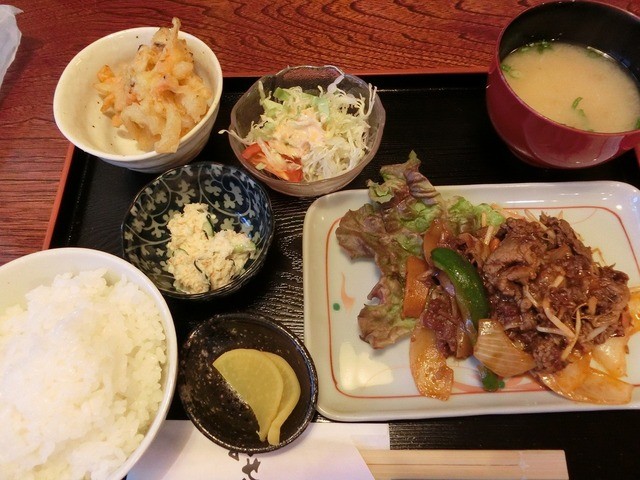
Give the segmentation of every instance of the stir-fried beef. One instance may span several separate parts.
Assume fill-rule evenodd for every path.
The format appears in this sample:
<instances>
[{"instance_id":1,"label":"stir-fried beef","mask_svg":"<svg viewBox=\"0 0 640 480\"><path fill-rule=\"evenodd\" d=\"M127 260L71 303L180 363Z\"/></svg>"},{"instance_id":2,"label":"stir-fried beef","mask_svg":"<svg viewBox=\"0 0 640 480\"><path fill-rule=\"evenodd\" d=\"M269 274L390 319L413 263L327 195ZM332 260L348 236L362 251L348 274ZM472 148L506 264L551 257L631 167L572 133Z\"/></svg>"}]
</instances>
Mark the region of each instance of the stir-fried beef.
<instances>
[{"instance_id":1,"label":"stir-fried beef","mask_svg":"<svg viewBox=\"0 0 640 480\"><path fill-rule=\"evenodd\" d=\"M373 258L380 271L380 278L358 316L361 338L376 348L382 348L413 331L417 318L404 318L403 301L412 293L405 282L407 257L419 256L435 247L448 247L461 253L477 268L488 296L491 318L500 322L513 343L531 354L535 359L537 372L554 372L564 367L573 352L584 353L611 337L624 335L628 326L627 304L630 297L627 275L609 266L602 266L594 260L591 249L583 244L569 224L561 219L542 215L538 221L510 218L505 220L500 210L486 204L473 205L462 197L444 199L420 172L420 162L413 152L405 164L385 165L381 170L382 183L368 182L370 203L345 213L336 230L336 237L343 250L352 258ZM436 334L438 347L444 355L465 358L473 353L472 342L476 337L477 315L486 315L486 306L476 278L465 277L464 271L452 281L431 262L426 277L432 282L426 306L419 319ZM469 308L470 300L463 295L456 295L454 284L460 287L466 281L471 282L465 294L480 295L481 310Z\"/></svg>"},{"instance_id":2,"label":"stir-fried beef","mask_svg":"<svg viewBox=\"0 0 640 480\"><path fill-rule=\"evenodd\" d=\"M454 297L446 293L441 289L432 289L431 294L421 318L424 325L433 330L436 336L438 348L445 356L452 356L463 359L469 357L473 352L473 347L460 314Z\"/></svg>"},{"instance_id":3,"label":"stir-fried beef","mask_svg":"<svg viewBox=\"0 0 640 480\"><path fill-rule=\"evenodd\" d=\"M424 324L435 332L438 344L438 349L447 356L455 355L456 351L456 335L459 323L459 316L457 313L451 297L439 291L437 295L432 295L421 318Z\"/></svg>"},{"instance_id":4,"label":"stir-fried beef","mask_svg":"<svg viewBox=\"0 0 640 480\"><path fill-rule=\"evenodd\" d=\"M627 275L609 266L601 266L594 261L591 250L583 244L566 220L541 215L540 223L512 218L508 219L497 234L501 244L486 258L481 270L494 315L504 326L510 338L531 353L536 361L538 370L552 372L561 369L566 363L565 349L577 331L578 337L575 347L584 352L607 339L624 333L625 311L629 298ZM554 319L563 325L554 324Z\"/></svg>"},{"instance_id":5,"label":"stir-fried beef","mask_svg":"<svg viewBox=\"0 0 640 480\"><path fill-rule=\"evenodd\" d=\"M443 235L438 244L458 250L477 266L482 276L491 304L491 316L502 323L511 340L533 356L539 371L554 372L564 368L572 347L583 353L613 336L624 335L628 319L625 313L630 294L627 286L628 276L610 266L602 266L594 261L591 249L583 244L566 220L542 215L539 222L513 218L507 219L496 234L497 247L492 252L482 240L485 230L477 234ZM420 321L435 332L440 350L444 355L462 358L471 354L468 347L468 329L454 300L451 286L445 283L431 295Z\"/></svg>"}]
</instances>

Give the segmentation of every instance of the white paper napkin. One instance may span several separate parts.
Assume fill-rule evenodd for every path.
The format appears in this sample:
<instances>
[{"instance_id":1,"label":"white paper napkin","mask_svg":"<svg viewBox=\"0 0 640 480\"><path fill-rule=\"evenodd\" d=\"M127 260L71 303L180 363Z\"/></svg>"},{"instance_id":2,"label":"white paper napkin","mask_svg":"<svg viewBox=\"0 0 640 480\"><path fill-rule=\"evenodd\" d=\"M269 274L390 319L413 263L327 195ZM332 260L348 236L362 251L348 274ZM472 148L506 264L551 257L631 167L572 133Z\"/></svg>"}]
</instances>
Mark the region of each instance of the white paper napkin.
<instances>
[{"instance_id":1,"label":"white paper napkin","mask_svg":"<svg viewBox=\"0 0 640 480\"><path fill-rule=\"evenodd\" d=\"M23 11L10 5L0 5L0 87L8 68L13 61L21 39L21 33L17 26L15 16Z\"/></svg>"},{"instance_id":2,"label":"white paper napkin","mask_svg":"<svg viewBox=\"0 0 640 480\"><path fill-rule=\"evenodd\" d=\"M281 480L285 478L300 480L324 480L328 479L373 480L373 476L357 449L390 449L388 424L311 423L302 435L290 445L269 453L249 455L233 453L211 442L188 421L167 420L159 432L158 436L127 476L127 480L225 480L229 479L246 480Z\"/></svg>"}]
</instances>

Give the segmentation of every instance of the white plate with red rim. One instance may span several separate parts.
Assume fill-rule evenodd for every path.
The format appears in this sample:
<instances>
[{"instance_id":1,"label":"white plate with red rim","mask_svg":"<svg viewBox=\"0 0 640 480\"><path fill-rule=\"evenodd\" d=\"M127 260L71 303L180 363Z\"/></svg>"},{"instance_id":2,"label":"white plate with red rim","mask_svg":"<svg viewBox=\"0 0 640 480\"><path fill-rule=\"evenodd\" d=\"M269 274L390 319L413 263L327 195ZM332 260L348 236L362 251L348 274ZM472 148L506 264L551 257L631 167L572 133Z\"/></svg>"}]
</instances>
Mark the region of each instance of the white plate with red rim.
<instances>
[{"instance_id":1,"label":"white plate with red rim","mask_svg":"<svg viewBox=\"0 0 640 480\"><path fill-rule=\"evenodd\" d=\"M561 397L542 387L527 375L506 380L505 389L492 393L483 391L478 378L475 359L449 362L454 371L454 388L446 402L418 395L409 367L409 337L404 338L386 349L375 350L359 338L357 316L380 275L372 259L351 261L338 244L335 233L340 219L348 209L355 210L369 201L367 190L348 190L327 195L316 200L307 211L303 231L304 331L305 343L315 362L319 380L318 410L323 416L338 421L380 421L492 414L551 412L609 409L634 409L640 407L640 334L631 338L627 376L622 379L634 385L632 402L618 407L575 402ZM629 275L629 287L640 286L640 191L626 183L605 181L584 182L503 184L436 187L445 196L462 195L471 202L497 204L508 210L520 213L527 211L537 216L542 212L566 219L594 252L594 258L605 264L612 264Z\"/></svg>"}]
</instances>

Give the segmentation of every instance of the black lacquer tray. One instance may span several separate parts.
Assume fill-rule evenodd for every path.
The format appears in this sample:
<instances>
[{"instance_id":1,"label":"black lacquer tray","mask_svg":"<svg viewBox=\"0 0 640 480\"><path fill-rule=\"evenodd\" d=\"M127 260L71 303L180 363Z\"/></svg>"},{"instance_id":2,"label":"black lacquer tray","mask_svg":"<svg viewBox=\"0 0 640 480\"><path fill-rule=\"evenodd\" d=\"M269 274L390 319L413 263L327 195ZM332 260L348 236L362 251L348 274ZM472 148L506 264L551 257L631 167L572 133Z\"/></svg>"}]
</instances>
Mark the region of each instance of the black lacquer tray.
<instances>
[{"instance_id":1,"label":"black lacquer tray","mask_svg":"<svg viewBox=\"0 0 640 480\"><path fill-rule=\"evenodd\" d=\"M582 170L564 171L541 169L529 166L516 159L497 136L487 116L484 93L486 78L484 74L431 74L364 77L377 87L388 116L381 146L375 159L347 189L364 189L367 178L377 178L380 165L405 161L410 151L414 149L422 161L423 173L436 185L448 185L605 180L618 180L640 188L640 175L636 156L631 152L605 165ZM571 479L636 478L640 469L640 412L633 410L612 411L478 416L390 422L392 449L560 449L565 451ZM167 299L175 320L179 343L199 323L217 313L248 311L267 315L283 323L303 338L302 229L306 212L314 199L297 199L270 191L276 222L276 235L265 266L249 286L251 297L242 292L220 300L196 304ZM71 159L60 206L49 247L80 246L101 250L121 256L120 224L134 196L154 175L138 173L112 166L76 149ZM255 79L251 78L229 78L225 82L219 114L208 144L196 160L240 165L232 153L226 134L217 134L220 129L227 128L233 104ZM169 413L170 419L188 419L176 395ZM317 414L316 421L327 421Z\"/></svg>"}]
</instances>

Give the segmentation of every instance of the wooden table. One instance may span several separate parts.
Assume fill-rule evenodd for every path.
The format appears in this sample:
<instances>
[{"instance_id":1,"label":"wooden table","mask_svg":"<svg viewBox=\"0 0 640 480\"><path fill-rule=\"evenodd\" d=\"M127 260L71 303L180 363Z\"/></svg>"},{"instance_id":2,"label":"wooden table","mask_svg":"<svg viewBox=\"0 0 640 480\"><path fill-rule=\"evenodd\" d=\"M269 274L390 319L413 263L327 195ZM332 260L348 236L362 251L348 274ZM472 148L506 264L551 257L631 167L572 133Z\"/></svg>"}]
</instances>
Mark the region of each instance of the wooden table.
<instances>
[{"instance_id":1,"label":"wooden table","mask_svg":"<svg viewBox=\"0 0 640 480\"><path fill-rule=\"evenodd\" d=\"M0 265L22 255L42 249L51 231L50 218L60 194L60 179L69 165L69 144L56 128L52 112L53 94L58 77L71 58L87 44L111 32L135 26L169 24L172 15L182 18L183 29L207 41L218 55L225 77L253 77L278 70L287 65L332 63L353 74L426 74L440 72L482 73L487 69L494 45L502 27L523 9L542 1L490 0L435 1L401 0L390 2L364 0L325 2L266 1L218 2L211 0L172 1L162 0L129 2L118 0L103 4L78 1L15 0L13 4L25 11L17 17L23 36L21 46L0 90L0 216ZM413 422L395 422L395 448L505 448L505 442L486 443L486 439L501 436L486 430L495 428L508 437L510 429L518 429L520 443L508 443L509 448L565 448L573 439L582 444L598 439L607 444L606 460L576 455L583 470L593 471L593 475L582 478L617 478L611 468L614 463L627 472L636 470L640 465L629 442L640 426L636 411L573 414L570 425L580 425L578 431L562 429L567 416L560 414L441 419L424 423L425 429ZM565 180L563 173L547 172L531 174L529 169L516 166L509 172L493 172L498 181L503 174L519 181ZM628 1L615 0L609 2L640 15L640 0ZM616 436L619 428L624 431L625 453L617 454ZM457 183L465 183L466 167L457 167ZM451 431L464 431L465 437L454 441L446 435ZM97 226L88 233L92 240L103 235ZM190 307L190 314L203 317L210 313ZM639 183L635 166L628 163L634 183ZM122 190L134 190L137 184L115 186ZM438 162L446 162L446 151L438 152ZM296 320L301 323L300 306L295 304ZM607 178L616 179L624 173L612 172ZM111 186L102 185L102 194Z\"/></svg>"},{"instance_id":2,"label":"wooden table","mask_svg":"<svg viewBox=\"0 0 640 480\"><path fill-rule=\"evenodd\" d=\"M487 68L496 39L509 20L529 6L543 1L490 0L434 1L406 0L387 1L377 0L334 1L258 0L222 1L204 0L175 0L88 2L80 0L15 0L11 3L24 11L17 18L23 36L21 45L0 89L0 264L41 249L44 243L69 144L56 127L52 111L53 96L58 77L75 54L89 43L111 32L136 26L169 24L172 16L181 17L185 31L195 34L211 45L218 56L226 77L256 76L295 64L334 64L353 74L377 73L450 72L483 71ZM607 2L640 14L640 0L612 0Z\"/></svg>"}]
</instances>

